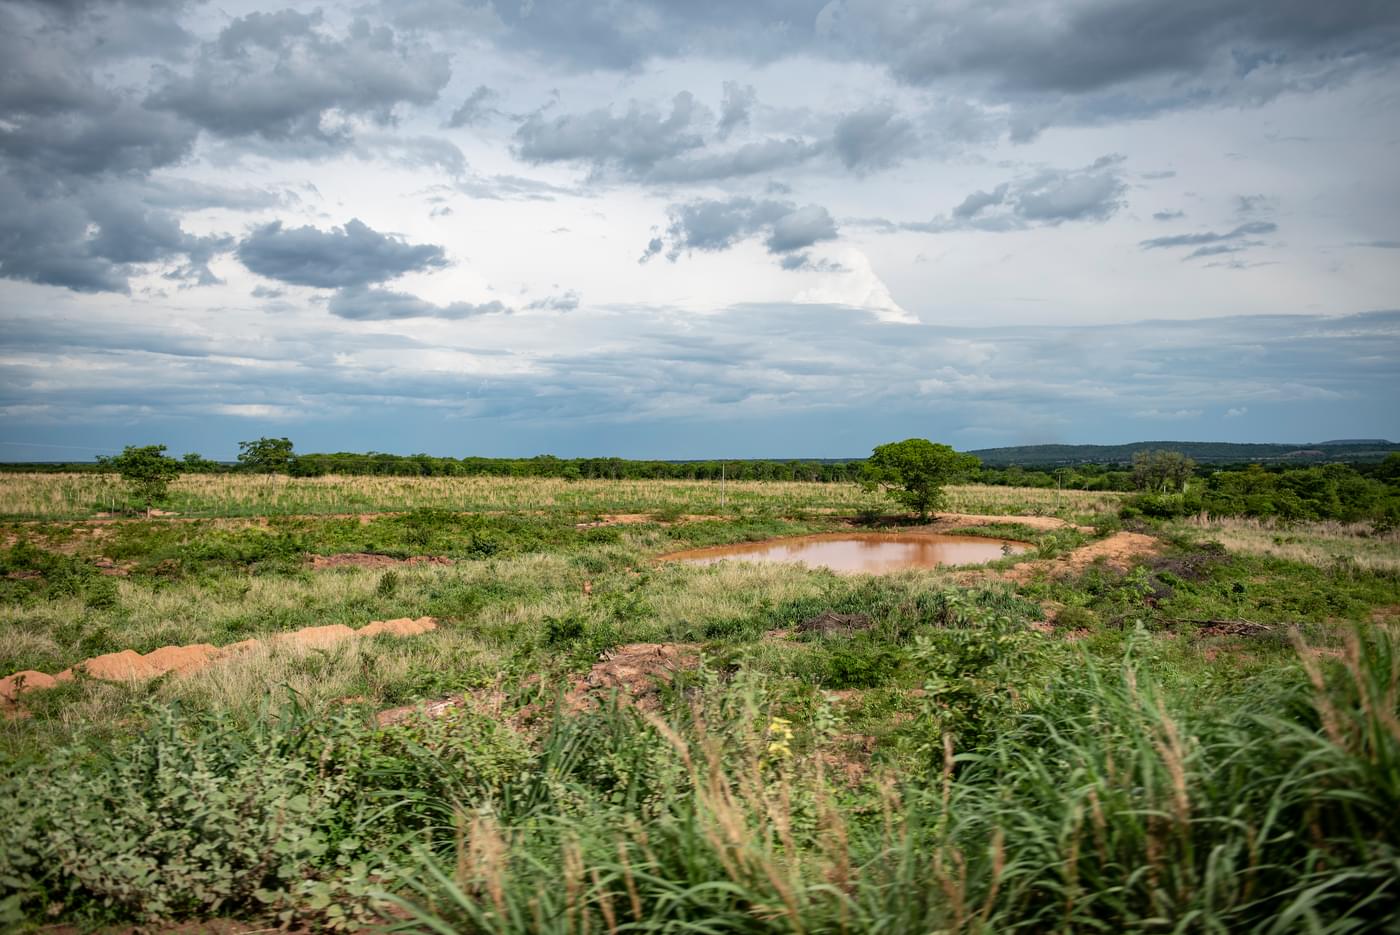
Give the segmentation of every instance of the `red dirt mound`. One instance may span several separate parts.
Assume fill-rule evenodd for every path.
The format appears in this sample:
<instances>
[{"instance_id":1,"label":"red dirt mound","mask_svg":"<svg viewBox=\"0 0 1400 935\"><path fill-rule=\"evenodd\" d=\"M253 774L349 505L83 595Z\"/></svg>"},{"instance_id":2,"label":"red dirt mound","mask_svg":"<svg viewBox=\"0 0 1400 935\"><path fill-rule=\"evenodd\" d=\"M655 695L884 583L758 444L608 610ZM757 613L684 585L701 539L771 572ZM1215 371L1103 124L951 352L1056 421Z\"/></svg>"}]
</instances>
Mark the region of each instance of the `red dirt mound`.
<instances>
[{"instance_id":1,"label":"red dirt mound","mask_svg":"<svg viewBox=\"0 0 1400 935\"><path fill-rule=\"evenodd\" d=\"M33 670L24 670L0 679L0 703L13 703L22 692L55 687L58 683L53 677L45 673Z\"/></svg>"},{"instance_id":2,"label":"red dirt mound","mask_svg":"<svg viewBox=\"0 0 1400 935\"><path fill-rule=\"evenodd\" d=\"M382 634L404 637L419 635L436 629L436 621L431 616L371 622L358 630L339 624L308 628L269 636L266 641L250 639L220 647L207 644L162 647L144 655L131 650L106 654L86 660L53 676L32 670L18 672L0 680L0 708L9 713L24 692L55 687L59 682L69 681L80 675L100 680L125 682L140 681L171 673L178 675L190 673L249 649L262 645L284 645L313 649L327 648L358 636L372 637Z\"/></svg>"},{"instance_id":3,"label":"red dirt mound","mask_svg":"<svg viewBox=\"0 0 1400 935\"><path fill-rule=\"evenodd\" d=\"M109 681L139 681L172 672L180 673L202 668L221 652L211 644L196 644L185 646L166 646L142 656L131 649L94 657L56 675L57 681L69 681L80 671L89 677Z\"/></svg>"},{"instance_id":4,"label":"red dirt mound","mask_svg":"<svg viewBox=\"0 0 1400 935\"><path fill-rule=\"evenodd\" d=\"M693 644L636 643L623 645L604 653L586 676L575 682L572 689L565 697L565 705L572 710L582 710L596 705L596 695L616 691L619 697L644 709L656 708L659 685L670 683L675 671L698 665L697 647Z\"/></svg>"},{"instance_id":5,"label":"red dirt mound","mask_svg":"<svg viewBox=\"0 0 1400 935\"><path fill-rule=\"evenodd\" d=\"M437 628L434 618L425 616L420 618L401 618L385 621L375 621L363 627L356 631L357 635L369 637L385 633L401 637L415 636Z\"/></svg>"}]
</instances>

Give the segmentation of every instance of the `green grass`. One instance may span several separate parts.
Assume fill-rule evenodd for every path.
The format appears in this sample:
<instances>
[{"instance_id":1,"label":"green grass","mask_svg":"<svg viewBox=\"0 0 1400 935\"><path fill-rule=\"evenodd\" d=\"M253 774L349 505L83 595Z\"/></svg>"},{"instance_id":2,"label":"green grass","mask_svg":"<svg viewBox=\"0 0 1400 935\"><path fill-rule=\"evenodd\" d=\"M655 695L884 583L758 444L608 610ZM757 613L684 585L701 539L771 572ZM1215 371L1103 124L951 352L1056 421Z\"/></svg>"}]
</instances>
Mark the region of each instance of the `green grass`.
<instances>
[{"instance_id":1,"label":"green grass","mask_svg":"<svg viewBox=\"0 0 1400 935\"><path fill-rule=\"evenodd\" d=\"M228 917L341 931L374 921L414 932L1384 931L1397 896L1400 787L1400 661L1392 626L1400 575L1358 562L1309 561L1210 544L1210 530L1172 526L1161 553L1127 572L1093 565L1074 578L1039 575L1023 585L951 569L851 577L786 565L657 563L677 549L837 529L833 515L799 509L778 489L736 515L682 523L676 511L636 524L578 528L588 516L549 508L472 515L436 505L395 515L115 523L89 531L61 524L8 525L0 558L0 669L54 671L101 651L198 642L221 644L313 625L431 614L440 629L418 637L363 639L316 651L267 645L196 673L127 686L84 679L24 697L25 716L0 720L0 924L22 931L54 920L92 926ZM701 662L679 672L643 712L593 692L594 707L558 703L608 649L635 642L688 643ZM965 531L1031 541L1034 560L1053 562L1095 535L993 522ZM309 570L311 554L446 555L455 564ZM375 711L454 696L463 700L447 717L379 728ZM598 512L633 512L630 492ZM813 626L826 613L847 624Z\"/></svg>"}]
</instances>

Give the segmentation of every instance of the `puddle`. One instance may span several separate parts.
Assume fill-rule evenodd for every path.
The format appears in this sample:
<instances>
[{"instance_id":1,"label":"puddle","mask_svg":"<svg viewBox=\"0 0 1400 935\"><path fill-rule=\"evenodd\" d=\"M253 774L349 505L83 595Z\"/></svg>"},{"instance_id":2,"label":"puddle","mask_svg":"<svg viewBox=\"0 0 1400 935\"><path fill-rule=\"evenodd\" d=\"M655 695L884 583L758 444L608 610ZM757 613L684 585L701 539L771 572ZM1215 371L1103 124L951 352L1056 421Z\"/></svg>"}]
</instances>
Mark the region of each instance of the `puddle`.
<instances>
[{"instance_id":1,"label":"puddle","mask_svg":"<svg viewBox=\"0 0 1400 935\"><path fill-rule=\"evenodd\" d=\"M880 574L911 568L928 568L978 564L1025 552L1031 547L1026 543L980 537L933 534L861 534L839 533L817 535L704 548L668 555L665 559L703 565L729 560L740 561L797 563L844 572Z\"/></svg>"}]
</instances>

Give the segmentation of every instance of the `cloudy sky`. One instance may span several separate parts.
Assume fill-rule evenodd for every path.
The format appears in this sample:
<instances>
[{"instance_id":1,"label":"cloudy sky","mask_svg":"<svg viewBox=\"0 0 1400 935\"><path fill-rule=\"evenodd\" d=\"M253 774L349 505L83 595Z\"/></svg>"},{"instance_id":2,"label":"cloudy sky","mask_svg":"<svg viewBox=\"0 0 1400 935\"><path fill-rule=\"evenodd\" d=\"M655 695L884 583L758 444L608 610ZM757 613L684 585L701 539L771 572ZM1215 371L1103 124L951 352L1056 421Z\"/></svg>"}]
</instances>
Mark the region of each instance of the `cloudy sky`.
<instances>
[{"instance_id":1,"label":"cloudy sky","mask_svg":"<svg viewBox=\"0 0 1400 935\"><path fill-rule=\"evenodd\" d=\"M1400 435L1400 3L1384 0L389 0L307 3L176 0L0 0L0 459L84 458L136 442L230 458L239 439L288 434L301 450L372 450L456 455L847 456L914 434L965 447L1179 438L1267 442Z\"/></svg>"}]
</instances>

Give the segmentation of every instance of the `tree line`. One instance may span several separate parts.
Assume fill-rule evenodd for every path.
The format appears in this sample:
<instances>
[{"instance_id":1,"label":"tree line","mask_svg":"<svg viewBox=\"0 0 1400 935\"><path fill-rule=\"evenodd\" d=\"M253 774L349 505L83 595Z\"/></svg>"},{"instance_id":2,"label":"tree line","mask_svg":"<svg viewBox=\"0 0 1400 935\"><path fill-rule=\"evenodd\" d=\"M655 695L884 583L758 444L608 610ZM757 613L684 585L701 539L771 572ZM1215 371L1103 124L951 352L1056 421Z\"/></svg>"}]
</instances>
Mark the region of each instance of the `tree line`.
<instances>
[{"instance_id":1,"label":"tree line","mask_svg":"<svg viewBox=\"0 0 1400 935\"><path fill-rule=\"evenodd\" d=\"M1125 514L1161 518L1196 514L1303 520L1378 521L1389 527L1400 525L1400 453L1393 453L1380 463L1356 465L1337 463L1307 467L1283 465L1201 466L1175 450L1137 451L1130 470L1092 464L1037 470L1020 467L991 468L979 465L972 455L959 455L956 479L981 484L1086 490L1137 492L1125 505ZM206 459L194 452L177 459L165 455L165 445L129 446L120 455L77 467L119 473L128 480L138 501L147 508L164 497L166 487L179 473L279 473L297 477L356 475L411 477L498 476L540 478L633 480L656 479L865 483L885 469L879 447L871 458L830 461L800 460L729 460L671 461L610 458L560 458L550 455L522 458L448 457L345 452L297 454L290 438L263 438L239 442L239 456L233 464Z\"/></svg>"}]
</instances>

